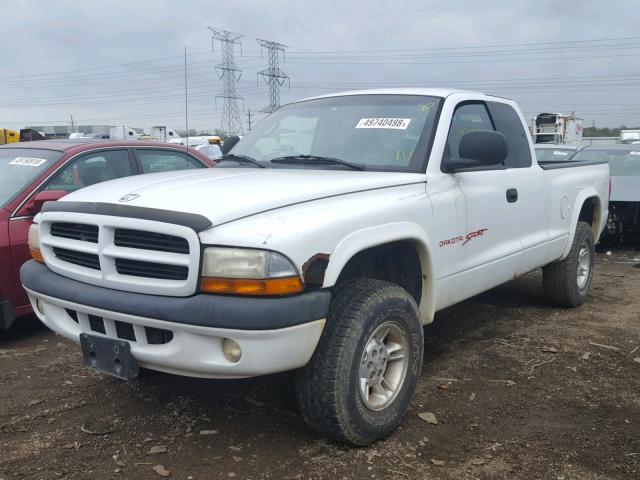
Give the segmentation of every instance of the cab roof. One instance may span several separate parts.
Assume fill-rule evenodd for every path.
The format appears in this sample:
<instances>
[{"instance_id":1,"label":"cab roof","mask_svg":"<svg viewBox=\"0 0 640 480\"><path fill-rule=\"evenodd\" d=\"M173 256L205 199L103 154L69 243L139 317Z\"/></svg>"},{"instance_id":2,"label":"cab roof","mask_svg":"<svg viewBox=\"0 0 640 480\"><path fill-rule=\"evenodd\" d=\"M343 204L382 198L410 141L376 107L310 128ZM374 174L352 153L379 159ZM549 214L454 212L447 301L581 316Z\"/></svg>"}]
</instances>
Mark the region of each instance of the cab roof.
<instances>
[{"instance_id":1,"label":"cab roof","mask_svg":"<svg viewBox=\"0 0 640 480\"><path fill-rule=\"evenodd\" d=\"M307 100L336 97L341 96L364 95L412 95L431 96L445 98L453 94L460 93L476 93L479 95L486 95L484 93L458 89L444 88L381 88L377 89L369 89L346 91L311 97L304 99Z\"/></svg>"}]
</instances>

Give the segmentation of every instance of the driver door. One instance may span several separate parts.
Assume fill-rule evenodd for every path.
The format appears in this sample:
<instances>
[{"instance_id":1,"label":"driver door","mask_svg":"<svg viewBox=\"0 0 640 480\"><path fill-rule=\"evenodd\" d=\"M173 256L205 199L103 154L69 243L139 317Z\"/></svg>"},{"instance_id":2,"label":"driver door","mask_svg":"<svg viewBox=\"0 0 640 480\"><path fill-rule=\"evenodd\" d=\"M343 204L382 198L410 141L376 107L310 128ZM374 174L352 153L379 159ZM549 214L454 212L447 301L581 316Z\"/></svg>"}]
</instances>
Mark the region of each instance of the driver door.
<instances>
[{"instance_id":1,"label":"driver door","mask_svg":"<svg viewBox=\"0 0 640 480\"><path fill-rule=\"evenodd\" d=\"M517 207L517 190L515 201L513 195L517 183L511 170L506 169L503 164L474 170L449 174L462 193L466 210L466 225L464 230L458 233L462 240L447 248L456 248L464 251L455 276L458 290L467 298L480 292L509 280L518 272L522 248L519 231L520 222L524 221ZM459 104L454 113L450 129L442 165L446 165L447 160L458 156L460 141L465 133L476 130L497 130L485 103L473 101Z\"/></svg>"}]
</instances>

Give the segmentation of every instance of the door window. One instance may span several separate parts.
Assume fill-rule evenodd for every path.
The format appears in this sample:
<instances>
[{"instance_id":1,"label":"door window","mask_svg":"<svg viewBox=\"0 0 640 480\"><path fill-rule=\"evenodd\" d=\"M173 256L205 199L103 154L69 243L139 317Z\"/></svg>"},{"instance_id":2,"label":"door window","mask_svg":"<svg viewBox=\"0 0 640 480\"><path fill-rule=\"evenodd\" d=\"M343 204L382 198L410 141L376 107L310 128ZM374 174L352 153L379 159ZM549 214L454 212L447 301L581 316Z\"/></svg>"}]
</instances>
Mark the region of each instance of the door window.
<instances>
[{"instance_id":1,"label":"door window","mask_svg":"<svg viewBox=\"0 0 640 480\"><path fill-rule=\"evenodd\" d=\"M456 108L452 119L445 152L445 158L455 158L459 157L459 146L462 138L467 132L482 130L494 130L493 124L486 107L483 103L467 103Z\"/></svg>"},{"instance_id":2,"label":"door window","mask_svg":"<svg viewBox=\"0 0 640 480\"><path fill-rule=\"evenodd\" d=\"M90 185L113 179L129 176L133 174L127 150L108 150L106 151L100 151L84 155L67 165L50 180L45 188L47 190L62 190L67 192L71 192Z\"/></svg>"},{"instance_id":3,"label":"door window","mask_svg":"<svg viewBox=\"0 0 640 480\"><path fill-rule=\"evenodd\" d=\"M201 168L205 166L189 155L181 152L165 150L141 149L136 149L136 155L139 161L142 173L152 173L190 169Z\"/></svg>"}]
</instances>

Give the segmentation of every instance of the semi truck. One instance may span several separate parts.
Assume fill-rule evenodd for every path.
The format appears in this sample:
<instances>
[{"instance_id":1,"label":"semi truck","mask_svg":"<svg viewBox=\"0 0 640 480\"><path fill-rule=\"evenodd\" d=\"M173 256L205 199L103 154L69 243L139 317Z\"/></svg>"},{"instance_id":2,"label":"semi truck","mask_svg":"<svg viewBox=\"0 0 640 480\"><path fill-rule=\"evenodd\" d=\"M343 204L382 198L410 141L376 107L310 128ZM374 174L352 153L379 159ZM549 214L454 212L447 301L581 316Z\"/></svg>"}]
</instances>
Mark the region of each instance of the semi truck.
<instances>
[{"instance_id":1,"label":"semi truck","mask_svg":"<svg viewBox=\"0 0 640 480\"><path fill-rule=\"evenodd\" d=\"M152 126L150 130L150 137L155 141L168 143L172 140L181 138L179 134L173 129L169 128L165 126ZM175 141L170 143L176 143Z\"/></svg>"},{"instance_id":2,"label":"semi truck","mask_svg":"<svg viewBox=\"0 0 640 480\"><path fill-rule=\"evenodd\" d=\"M531 132L535 144L540 144L544 143L551 144L571 144L575 143L579 144L582 140L584 120L575 116L575 113L568 114L556 113L540 113L532 119Z\"/></svg>"},{"instance_id":3,"label":"semi truck","mask_svg":"<svg viewBox=\"0 0 640 480\"><path fill-rule=\"evenodd\" d=\"M112 126L110 128L109 135L110 139L127 140L139 140L139 133L134 129L129 127L123 126Z\"/></svg>"}]
</instances>

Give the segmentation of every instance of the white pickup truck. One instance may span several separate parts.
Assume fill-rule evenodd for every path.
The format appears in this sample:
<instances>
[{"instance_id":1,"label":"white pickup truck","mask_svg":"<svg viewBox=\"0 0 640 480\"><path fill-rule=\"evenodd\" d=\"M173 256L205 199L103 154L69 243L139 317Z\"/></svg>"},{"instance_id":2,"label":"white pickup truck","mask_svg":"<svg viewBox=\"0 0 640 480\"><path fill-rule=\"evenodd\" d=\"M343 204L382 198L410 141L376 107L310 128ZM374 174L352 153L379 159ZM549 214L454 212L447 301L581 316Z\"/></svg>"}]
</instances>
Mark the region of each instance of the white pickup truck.
<instances>
[{"instance_id":1,"label":"white pickup truck","mask_svg":"<svg viewBox=\"0 0 640 480\"><path fill-rule=\"evenodd\" d=\"M247 377L296 369L297 394L303 416L312 428L335 440L356 445L366 445L392 432L406 412L420 374L423 358L423 326L433 321L436 312L542 266L547 297L559 306L579 306L585 299L593 278L594 246L607 221L609 172L607 162L537 163L523 116L514 101L478 93L438 89L388 89L335 94L288 104L262 121L209 171L188 171L129 177L86 188L45 206L28 236L34 259L23 266L20 276L39 318L58 334L80 343L85 365L128 380L136 376L140 367L182 375L215 378Z\"/></svg>"}]
</instances>

